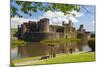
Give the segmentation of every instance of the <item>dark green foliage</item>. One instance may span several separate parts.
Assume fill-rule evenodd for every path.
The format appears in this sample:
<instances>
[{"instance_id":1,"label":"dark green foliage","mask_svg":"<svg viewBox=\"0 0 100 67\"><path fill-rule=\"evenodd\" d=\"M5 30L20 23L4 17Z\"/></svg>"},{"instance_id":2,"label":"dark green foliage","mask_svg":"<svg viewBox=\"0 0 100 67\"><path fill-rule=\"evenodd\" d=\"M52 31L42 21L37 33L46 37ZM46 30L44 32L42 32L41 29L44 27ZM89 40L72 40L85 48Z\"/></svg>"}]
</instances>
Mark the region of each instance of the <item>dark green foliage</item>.
<instances>
[{"instance_id":1,"label":"dark green foliage","mask_svg":"<svg viewBox=\"0 0 100 67\"><path fill-rule=\"evenodd\" d=\"M91 34L91 38L95 38L95 34Z\"/></svg>"},{"instance_id":2,"label":"dark green foliage","mask_svg":"<svg viewBox=\"0 0 100 67\"><path fill-rule=\"evenodd\" d=\"M90 39L88 42L88 44L91 49L91 51L95 51L95 39Z\"/></svg>"},{"instance_id":3,"label":"dark green foliage","mask_svg":"<svg viewBox=\"0 0 100 67\"><path fill-rule=\"evenodd\" d=\"M17 10L18 9L12 6L11 7L11 11L10 9L11 13L11 17L13 17L18 13L16 12Z\"/></svg>"},{"instance_id":4,"label":"dark green foliage","mask_svg":"<svg viewBox=\"0 0 100 67\"><path fill-rule=\"evenodd\" d=\"M19 9L24 12L26 14L30 15L30 16L32 15L28 12L38 12L36 11L41 10L47 12L48 10L55 11L60 11L65 13L63 14L69 14L69 12L75 10L75 11L79 11L80 10L80 6L72 5L66 4L52 3L44 3L49 5L44 6L42 2L34 2L20 1L16 1L16 3L18 6L22 6L23 7ZM16 12L18 11L17 8L11 5L11 17L15 17L13 16L18 15L19 17L23 17L21 16ZM74 14L73 16L75 16Z\"/></svg>"},{"instance_id":5,"label":"dark green foliage","mask_svg":"<svg viewBox=\"0 0 100 67\"><path fill-rule=\"evenodd\" d=\"M14 63L12 61L10 64L10 67L15 67Z\"/></svg>"}]
</instances>

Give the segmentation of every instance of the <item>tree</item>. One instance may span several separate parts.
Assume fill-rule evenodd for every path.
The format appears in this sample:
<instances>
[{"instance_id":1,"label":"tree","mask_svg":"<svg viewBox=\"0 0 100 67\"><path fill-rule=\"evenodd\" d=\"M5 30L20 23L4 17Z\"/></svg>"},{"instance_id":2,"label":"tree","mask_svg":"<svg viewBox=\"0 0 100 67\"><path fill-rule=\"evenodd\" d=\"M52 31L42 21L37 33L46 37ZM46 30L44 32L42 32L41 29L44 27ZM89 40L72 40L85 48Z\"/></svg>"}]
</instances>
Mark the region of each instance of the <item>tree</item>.
<instances>
[{"instance_id":1,"label":"tree","mask_svg":"<svg viewBox=\"0 0 100 67\"><path fill-rule=\"evenodd\" d=\"M91 49L91 51L95 51L95 39L93 38L89 40L88 43L88 44Z\"/></svg>"},{"instance_id":2,"label":"tree","mask_svg":"<svg viewBox=\"0 0 100 67\"><path fill-rule=\"evenodd\" d=\"M17 1L13 0L10 2L15 2L16 4L17 5L22 7L19 9L13 5L11 3L11 17L14 17L16 15L20 17L24 17L22 16L16 11L20 10L26 14L30 15L31 17L31 12L37 12L39 10L47 12L48 10L55 11L60 11L64 13L65 14L71 14L69 12L74 10L75 11L79 12L80 10L80 6L76 5L63 4L57 3L47 3L37 2L33 2L21 1ZM73 14L74 16L76 15L74 14Z\"/></svg>"},{"instance_id":3,"label":"tree","mask_svg":"<svg viewBox=\"0 0 100 67\"><path fill-rule=\"evenodd\" d=\"M95 38L95 34L91 34L91 38Z\"/></svg>"}]
</instances>

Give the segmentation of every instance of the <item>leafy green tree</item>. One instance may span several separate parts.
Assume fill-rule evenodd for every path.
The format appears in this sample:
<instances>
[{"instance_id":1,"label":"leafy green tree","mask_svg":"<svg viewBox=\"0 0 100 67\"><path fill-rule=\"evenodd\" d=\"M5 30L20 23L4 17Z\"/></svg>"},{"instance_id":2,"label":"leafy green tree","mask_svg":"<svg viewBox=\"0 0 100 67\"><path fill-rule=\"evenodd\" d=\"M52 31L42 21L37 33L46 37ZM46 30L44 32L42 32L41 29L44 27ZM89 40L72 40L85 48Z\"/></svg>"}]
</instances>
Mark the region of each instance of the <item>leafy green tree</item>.
<instances>
[{"instance_id":1,"label":"leafy green tree","mask_svg":"<svg viewBox=\"0 0 100 67\"><path fill-rule=\"evenodd\" d=\"M47 12L48 10L55 11L60 11L64 13L65 14L69 14L69 12L74 10L75 11L79 12L80 10L80 6L76 5L63 4L57 3L46 3L38 2L34 2L20 1L16 1L12 0L11 2L16 2L17 5L22 7L19 9L12 5L11 6L11 17L14 17L16 15L20 17L24 17L22 16L16 11L20 10L26 14L30 15L31 17L31 12L37 12L39 10ZM75 16L74 13L73 15Z\"/></svg>"},{"instance_id":2,"label":"leafy green tree","mask_svg":"<svg viewBox=\"0 0 100 67\"><path fill-rule=\"evenodd\" d=\"M89 40L88 43L88 44L91 49L91 51L95 51L95 39L93 38Z\"/></svg>"},{"instance_id":3,"label":"leafy green tree","mask_svg":"<svg viewBox=\"0 0 100 67\"><path fill-rule=\"evenodd\" d=\"M91 34L91 38L95 38L95 34Z\"/></svg>"}]
</instances>

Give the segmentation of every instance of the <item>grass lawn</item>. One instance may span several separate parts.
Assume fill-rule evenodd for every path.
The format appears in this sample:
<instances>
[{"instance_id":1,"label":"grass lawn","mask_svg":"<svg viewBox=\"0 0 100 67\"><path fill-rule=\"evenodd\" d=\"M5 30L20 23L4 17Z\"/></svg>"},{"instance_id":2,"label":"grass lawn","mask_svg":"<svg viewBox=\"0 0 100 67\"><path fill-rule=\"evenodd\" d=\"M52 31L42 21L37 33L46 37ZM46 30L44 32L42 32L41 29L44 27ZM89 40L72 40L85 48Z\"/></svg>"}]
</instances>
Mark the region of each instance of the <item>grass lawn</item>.
<instances>
[{"instance_id":1,"label":"grass lawn","mask_svg":"<svg viewBox=\"0 0 100 67\"><path fill-rule=\"evenodd\" d=\"M32 57L24 58L13 60L14 63L26 62L32 60L37 60L41 57L39 56L37 57Z\"/></svg>"},{"instance_id":2,"label":"grass lawn","mask_svg":"<svg viewBox=\"0 0 100 67\"><path fill-rule=\"evenodd\" d=\"M80 62L86 62L95 61L95 52L87 52L87 53L73 54L67 54L57 55L56 58L51 58L44 60L42 60L34 61L27 65L34 65L47 64L54 64L63 63L67 63ZM27 59L28 61L28 58ZM24 60L25 60L25 59L24 58ZM21 61L21 60L20 59L20 61ZM17 60L17 62L18 62L18 61Z\"/></svg>"},{"instance_id":3,"label":"grass lawn","mask_svg":"<svg viewBox=\"0 0 100 67\"><path fill-rule=\"evenodd\" d=\"M60 56L59 56L55 58L52 58L47 60L39 61L33 64L52 64L63 63L67 63L80 62L86 62L95 61L95 53L93 52L88 52L88 53L74 54L66 55L68 54Z\"/></svg>"}]
</instances>

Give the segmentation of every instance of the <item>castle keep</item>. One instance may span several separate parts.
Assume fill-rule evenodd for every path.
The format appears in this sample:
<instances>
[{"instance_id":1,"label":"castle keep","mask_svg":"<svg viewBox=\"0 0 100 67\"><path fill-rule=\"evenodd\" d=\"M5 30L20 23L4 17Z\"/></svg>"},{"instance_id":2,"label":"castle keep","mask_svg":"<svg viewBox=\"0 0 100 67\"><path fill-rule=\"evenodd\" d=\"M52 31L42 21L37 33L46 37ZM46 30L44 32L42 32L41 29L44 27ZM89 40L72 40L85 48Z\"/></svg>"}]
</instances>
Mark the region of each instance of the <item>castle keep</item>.
<instances>
[{"instance_id":1,"label":"castle keep","mask_svg":"<svg viewBox=\"0 0 100 67\"><path fill-rule=\"evenodd\" d=\"M50 48L46 45L41 44L40 41L45 40L54 40L64 38L80 38L82 41L78 43L77 42L67 43L67 42L61 45L57 45L54 49L56 53L60 53L64 52L68 53L71 48L74 53L76 50L76 49L80 51L82 50L82 46L86 44L87 44L88 38L90 38L90 33L85 31L84 26L82 25L79 26L81 27L77 30L73 25L72 21L70 19L68 23L62 22L62 26L55 25L51 25L49 24L49 20L48 18L44 18L42 19L41 19L37 22L32 21L26 22L22 23L24 24L18 25L18 32L16 32L16 34L17 38L23 40L27 42L31 42L31 47L28 46L30 45L28 45L18 48L20 53L21 53L22 56L36 56L43 55L48 53ZM37 51L38 54L34 53ZM42 51L43 53L40 52Z\"/></svg>"}]
</instances>

